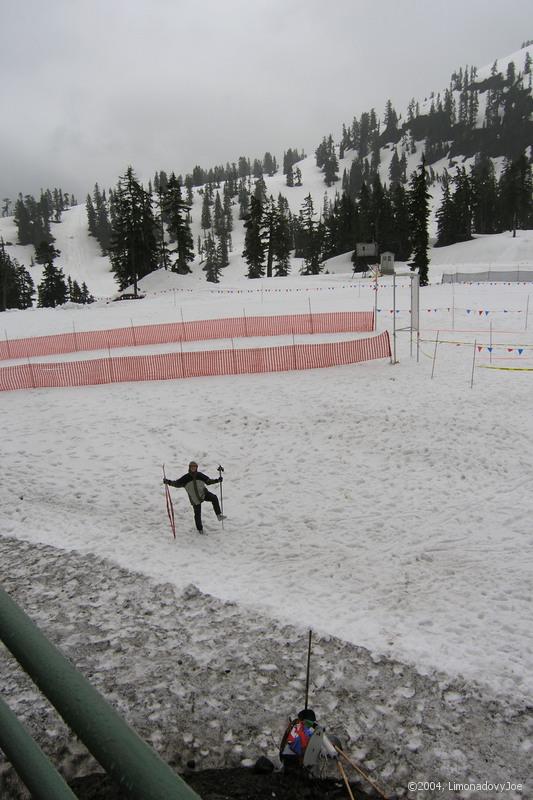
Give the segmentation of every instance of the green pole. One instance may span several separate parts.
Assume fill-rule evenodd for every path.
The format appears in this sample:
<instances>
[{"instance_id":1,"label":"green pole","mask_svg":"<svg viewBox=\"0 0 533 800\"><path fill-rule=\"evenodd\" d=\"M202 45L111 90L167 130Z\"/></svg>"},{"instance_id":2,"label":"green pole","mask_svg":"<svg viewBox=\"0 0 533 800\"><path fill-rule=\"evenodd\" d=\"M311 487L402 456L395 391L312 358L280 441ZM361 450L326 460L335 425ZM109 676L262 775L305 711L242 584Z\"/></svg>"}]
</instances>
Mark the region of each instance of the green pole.
<instances>
[{"instance_id":1,"label":"green pole","mask_svg":"<svg viewBox=\"0 0 533 800\"><path fill-rule=\"evenodd\" d=\"M0 696L0 747L10 761L35 800L76 800L76 796L53 766L26 729L19 721L16 716Z\"/></svg>"},{"instance_id":2,"label":"green pole","mask_svg":"<svg viewBox=\"0 0 533 800\"><path fill-rule=\"evenodd\" d=\"M92 685L48 639L5 591L0 588L0 638L39 688L100 764L131 797L140 800L200 800L199 796L135 733Z\"/></svg>"}]
</instances>

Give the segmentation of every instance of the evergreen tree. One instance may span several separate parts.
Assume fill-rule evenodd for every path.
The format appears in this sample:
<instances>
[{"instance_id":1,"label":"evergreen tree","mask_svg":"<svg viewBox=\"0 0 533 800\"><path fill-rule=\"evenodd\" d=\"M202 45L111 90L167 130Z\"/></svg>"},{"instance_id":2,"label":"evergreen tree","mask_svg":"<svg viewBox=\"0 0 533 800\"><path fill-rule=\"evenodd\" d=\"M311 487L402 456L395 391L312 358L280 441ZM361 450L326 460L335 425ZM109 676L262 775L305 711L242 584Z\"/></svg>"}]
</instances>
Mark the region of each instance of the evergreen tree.
<instances>
[{"instance_id":1,"label":"evergreen tree","mask_svg":"<svg viewBox=\"0 0 533 800\"><path fill-rule=\"evenodd\" d=\"M18 232L18 243L21 245L33 244L33 238L32 221L29 212L20 194L15 204L14 219Z\"/></svg>"},{"instance_id":2,"label":"evergreen tree","mask_svg":"<svg viewBox=\"0 0 533 800\"><path fill-rule=\"evenodd\" d=\"M251 174L251 170L250 161L243 156L240 156L238 160L238 177L241 178L247 177Z\"/></svg>"},{"instance_id":3,"label":"evergreen tree","mask_svg":"<svg viewBox=\"0 0 533 800\"><path fill-rule=\"evenodd\" d=\"M410 234L409 204L406 190L401 183L392 188L393 234L393 241L391 249L395 254L396 261L407 261L410 256L412 248Z\"/></svg>"},{"instance_id":4,"label":"evergreen tree","mask_svg":"<svg viewBox=\"0 0 533 800\"><path fill-rule=\"evenodd\" d=\"M37 286L38 296L38 307L49 307L53 308L66 302L68 294L67 284L62 270L54 265L52 258L45 266L41 283Z\"/></svg>"},{"instance_id":5,"label":"evergreen tree","mask_svg":"<svg viewBox=\"0 0 533 800\"><path fill-rule=\"evenodd\" d=\"M513 230L513 237L516 236L516 228L523 229L533 225L533 211L532 188L533 190L531 166L523 153L519 158L513 161L507 160L499 182L499 188L501 224L504 229Z\"/></svg>"},{"instance_id":6,"label":"evergreen tree","mask_svg":"<svg viewBox=\"0 0 533 800\"><path fill-rule=\"evenodd\" d=\"M222 269L229 265L229 254L230 238L226 231L222 231L218 239L216 252L217 254L217 258L220 269Z\"/></svg>"},{"instance_id":7,"label":"evergreen tree","mask_svg":"<svg viewBox=\"0 0 533 800\"><path fill-rule=\"evenodd\" d=\"M497 223L498 191L493 162L491 158L483 154L478 154L471 169L471 181L473 196L472 206L473 220L473 230L477 233L491 234L497 232Z\"/></svg>"},{"instance_id":8,"label":"evergreen tree","mask_svg":"<svg viewBox=\"0 0 533 800\"><path fill-rule=\"evenodd\" d=\"M87 193L86 204L86 208L88 224L89 235L96 236L96 231L97 227L96 222L96 214L91 196Z\"/></svg>"},{"instance_id":9,"label":"evergreen tree","mask_svg":"<svg viewBox=\"0 0 533 800\"><path fill-rule=\"evenodd\" d=\"M33 281L29 273L24 267L19 265L16 259L12 259L6 251L4 241L0 237L0 311L4 311L9 308L14 309L23 309L31 307L34 293L34 286Z\"/></svg>"},{"instance_id":10,"label":"evergreen tree","mask_svg":"<svg viewBox=\"0 0 533 800\"><path fill-rule=\"evenodd\" d=\"M210 205L209 193L206 186L204 188L204 192L202 205L201 220L201 227L204 231L210 229L212 224Z\"/></svg>"},{"instance_id":11,"label":"evergreen tree","mask_svg":"<svg viewBox=\"0 0 533 800\"><path fill-rule=\"evenodd\" d=\"M390 163L389 168L389 176L391 187L393 187L401 182L401 172L400 161L398 155L397 149L395 147L393 153Z\"/></svg>"},{"instance_id":12,"label":"evergreen tree","mask_svg":"<svg viewBox=\"0 0 533 800\"><path fill-rule=\"evenodd\" d=\"M392 105L390 98L386 104L384 115L384 121L385 129L382 138L383 143L395 143L399 140L398 123L398 116Z\"/></svg>"},{"instance_id":13,"label":"evergreen tree","mask_svg":"<svg viewBox=\"0 0 533 800\"><path fill-rule=\"evenodd\" d=\"M324 165L324 181L327 186L330 186L339 179L337 173L339 164L334 148L328 153Z\"/></svg>"},{"instance_id":14,"label":"evergreen tree","mask_svg":"<svg viewBox=\"0 0 533 800\"><path fill-rule=\"evenodd\" d=\"M436 213L437 225L437 238L435 243L435 247L447 246L454 242L454 234L453 230L454 226L453 206L451 196L449 180L446 170L442 180L442 201L440 206Z\"/></svg>"},{"instance_id":15,"label":"evergreen tree","mask_svg":"<svg viewBox=\"0 0 533 800\"><path fill-rule=\"evenodd\" d=\"M303 247L302 247L304 262L301 273L305 275L318 274L322 271L321 256L322 240L319 231L318 224L314 218L315 214L312 198L310 194L305 198L300 214L301 228L303 236Z\"/></svg>"},{"instance_id":16,"label":"evergreen tree","mask_svg":"<svg viewBox=\"0 0 533 800\"><path fill-rule=\"evenodd\" d=\"M188 263L194 261L194 243L189 221L190 206L182 198L181 185L173 172L167 182L166 191L162 199L164 213L167 220L167 226L171 241L176 243L176 248L170 252L177 254L177 258L171 269L181 275L191 273Z\"/></svg>"},{"instance_id":17,"label":"evergreen tree","mask_svg":"<svg viewBox=\"0 0 533 800\"><path fill-rule=\"evenodd\" d=\"M369 243L375 241L375 229L371 194L367 184L364 180L359 193L359 229L360 241Z\"/></svg>"},{"instance_id":18,"label":"evergreen tree","mask_svg":"<svg viewBox=\"0 0 533 800\"><path fill-rule=\"evenodd\" d=\"M204 244L204 248L205 262L202 268L206 273L206 280L209 282L218 283L220 275L220 265L216 245L213 237L210 232L206 237Z\"/></svg>"},{"instance_id":19,"label":"evergreen tree","mask_svg":"<svg viewBox=\"0 0 533 800\"><path fill-rule=\"evenodd\" d=\"M427 187L427 176L424 158L420 165L411 177L409 191L409 205L413 254L410 264L411 270L418 269L420 286L426 286L428 282L428 269L429 263L428 252L429 242L428 223L430 211L429 203L430 197Z\"/></svg>"},{"instance_id":20,"label":"evergreen tree","mask_svg":"<svg viewBox=\"0 0 533 800\"><path fill-rule=\"evenodd\" d=\"M110 247L112 231L108 211L105 190L101 193L97 184L95 184L93 195L95 216L95 230L94 234L100 245L103 256L107 255Z\"/></svg>"},{"instance_id":21,"label":"evergreen tree","mask_svg":"<svg viewBox=\"0 0 533 800\"><path fill-rule=\"evenodd\" d=\"M250 199L250 194L247 188L245 179L241 179L239 183L238 195L239 209L239 220L245 220L249 217Z\"/></svg>"},{"instance_id":22,"label":"evergreen tree","mask_svg":"<svg viewBox=\"0 0 533 800\"><path fill-rule=\"evenodd\" d=\"M264 207L267 201L267 191L265 182L262 176L261 176L256 180L255 185L254 194L256 198L261 204Z\"/></svg>"},{"instance_id":23,"label":"evergreen tree","mask_svg":"<svg viewBox=\"0 0 533 800\"><path fill-rule=\"evenodd\" d=\"M265 244L263 234L263 208L259 200L253 195L250 202L250 212L244 224L245 231L245 247L243 253L243 257L248 265L248 272L247 277L252 278L256 278L263 277L264 273Z\"/></svg>"},{"instance_id":24,"label":"evergreen tree","mask_svg":"<svg viewBox=\"0 0 533 800\"><path fill-rule=\"evenodd\" d=\"M472 239L471 231L472 225L472 194L470 180L464 167L457 169L457 172L453 179L454 186L453 203L455 230L455 242L468 241Z\"/></svg>"},{"instance_id":25,"label":"evergreen tree","mask_svg":"<svg viewBox=\"0 0 533 800\"><path fill-rule=\"evenodd\" d=\"M184 182L187 194L186 197L186 201L189 206L193 206L193 183L192 176L187 175Z\"/></svg>"},{"instance_id":26,"label":"evergreen tree","mask_svg":"<svg viewBox=\"0 0 533 800\"><path fill-rule=\"evenodd\" d=\"M89 291L87 286L85 282L82 282L81 293L81 304L89 304L94 303L95 299Z\"/></svg>"},{"instance_id":27,"label":"evergreen tree","mask_svg":"<svg viewBox=\"0 0 533 800\"><path fill-rule=\"evenodd\" d=\"M263 163L263 171L271 177L275 174L277 170L276 159L272 156L270 152L266 152L264 156Z\"/></svg>"},{"instance_id":28,"label":"evergreen tree","mask_svg":"<svg viewBox=\"0 0 533 800\"><path fill-rule=\"evenodd\" d=\"M110 255L113 271L121 290L133 283L135 297L138 292L138 280L158 268L158 251L156 233L156 226L153 214L151 197L137 180L131 165L120 179L113 197L114 201L114 212L113 227L110 250Z\"/></svg>"},{"instance_id":29,"label":"evergreen tree","mask_svg":"<svg viewBox=\"0 0 533 800\"><path fill-rule=\"evenodd\" d=\"M230 233L233 229L233 218L232 203L231 194L224 192L223 209L223 225L225 232Z\"/></svg>"},{"instance_id":30,"label":"evergreen tree","mask_svg":"<svg viewBox=\"0 0 533 800\"><path fill-rule=\"evenodd\" d=\"M288 275L290 268L290 252L292 248L292 239L290 213L287 200L279 193L277 204L273 237L273 250L275 265L275 277L284 277Z\"/></svg>"}]
</instances>

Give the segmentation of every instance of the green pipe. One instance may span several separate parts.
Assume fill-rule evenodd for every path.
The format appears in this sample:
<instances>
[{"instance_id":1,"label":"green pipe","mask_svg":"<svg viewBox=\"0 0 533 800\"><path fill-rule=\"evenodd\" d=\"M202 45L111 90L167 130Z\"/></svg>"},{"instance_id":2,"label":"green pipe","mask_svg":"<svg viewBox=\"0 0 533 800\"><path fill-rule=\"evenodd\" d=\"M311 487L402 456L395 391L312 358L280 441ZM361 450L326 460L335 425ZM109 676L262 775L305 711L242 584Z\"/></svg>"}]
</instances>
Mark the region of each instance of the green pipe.
<instances>
[{"instance_id":1,"label":"green pipe","mask_svg":"<svg viewBox=\"0 0 533 800\"><path fill-rule=\"evenodd\" d=\"M53 766L26 729L19 721L13 712L0 696L0 748L10 761L35 800L49 800L53 798L60 800L76 800L76 796Z\"/></svg>"},{"instance_id":2,"label":"green pipe","mask_svg":"<svg viewBox=\"0 0 533 800\"><path fill-rule=\"evenodd\" d=\"M5 591L0 588L0 638L39 688L100 764L131 797L140 800L200 800L199 796L135 733L89 682L47 638Z\"/></svg>"}]
</instances>

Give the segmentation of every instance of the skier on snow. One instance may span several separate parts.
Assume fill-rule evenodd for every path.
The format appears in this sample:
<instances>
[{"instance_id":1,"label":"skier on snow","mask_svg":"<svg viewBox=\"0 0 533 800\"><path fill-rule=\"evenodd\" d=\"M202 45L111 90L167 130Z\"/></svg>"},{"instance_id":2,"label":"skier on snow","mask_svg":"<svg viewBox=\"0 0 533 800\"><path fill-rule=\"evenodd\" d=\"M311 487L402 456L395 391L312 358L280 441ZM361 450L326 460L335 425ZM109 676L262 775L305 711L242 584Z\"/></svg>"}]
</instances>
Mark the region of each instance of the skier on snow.
<instances>
[{"instance_id":1,"label":"skier on snow","mask_svg":"<svg viewBox=\"0 0 533 800\"><path fill-rule=\"evenodd\" d=\"M222 483L222 476L215 479L211 479L206 475L198 471L198 464L194 461L189 462L189 471L177 480L171 480L164 478L163 483L177 488L185 488L189 497L190 502L193 506L195 522L198 533L202 534L203 530L201 506L202 502L206 500L212 503L214 511L219 521L225 519L225 515L222 514L219 501L217 496L207 490L206 486L218 483Z\"/></svg>"}]
</instances>

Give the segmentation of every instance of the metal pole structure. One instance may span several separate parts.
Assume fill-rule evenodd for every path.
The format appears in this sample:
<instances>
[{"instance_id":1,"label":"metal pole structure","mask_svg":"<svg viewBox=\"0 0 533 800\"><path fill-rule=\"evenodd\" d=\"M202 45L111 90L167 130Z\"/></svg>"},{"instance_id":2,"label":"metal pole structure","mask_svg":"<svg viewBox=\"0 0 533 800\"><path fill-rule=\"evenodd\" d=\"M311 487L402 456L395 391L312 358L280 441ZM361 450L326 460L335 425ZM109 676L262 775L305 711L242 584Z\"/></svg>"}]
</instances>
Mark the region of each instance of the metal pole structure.
<instances>
[{"instance_id":1,"label":"metal pole structure","mask_svg":"<svg viewBox=\"0 0 533 800\"><path fill-rule=\"evenodd\" d=\"M18 605L0 587L0 638L30 677L105 770L116 780L129 796L138 800L199 800L199 796L134 732L104 698L62 653L56 646L51 643Z\"/></svg>"},{"instance_id":2,"label":"metal pole structure","mask_svg":"<svg viewBox=\"0 0 533 800\"><path fill-rule=\"evenodd\" d=\"M114 381L114 376L112 364L112 360L110 350L110 345L108 340L108 361L109 371L112 384Z\"/></svg>"},{"instance_id":3,"label":"metal pole structure","mask_svg":"<svg viewBox=\"0 0 533 800\"><path fill-rule=\"evenodd\" d=\"M378 291L378 271L376 267L375 274L375 284L374 288L375 292L374 315L374 331L377 331L377 323Z\"/></svg>"},{"instance_id":4,"label":"metal pole structure","mask_svg":"<svg viewBox=\"0 0 533 800\"><path fill-rule=\"evenodd\" d=\"M310 334L314 334L313 318L312 314L310 297L308 297L309 312L310 326Z\"/></svg>"},{"instance_id":5,"label":"metal pole structure","mask_svg":"<svg viewBox=\"0 0 533 800\"><path fill-rule=\"evenodd\" d=\"M492 320L489 327L490 328L489 341L490 339L489 353L489 363L492 364L492 352L493 346L492 327Z\"/></svg>"},{"instance_id":6,"label":"metal pole structure","mask_svg":"<svg viewBox=\"0 0 533 800\"><path fill-rule=\"evenodd\" d=\"M431 379L433 378L434 374L435 365L439 335L440 331L437 331L437 334L435 342L435 347L432 366Z\"/></svg>"},{"instance_id":7,"label":"metal pole structure","mask_svg":"<svg viewBox=\"0 0 533 800\"><path fill-rule=\"evenodd\" d=\"M75 322L73 321L72 323L74 338L75 351L77 352L78 351L77 336L75 326Z\"/></svg>"},{"instance_id":8,"label":"metal pole structure","mask_svg":"<svg viewBox=\"0 0 533 800\"><path fill-rule=\"evenodd\" d=\"M32 797L37 800L76 800L76 796L33 739L31 735L0 696L0 747L30 792Z\"/></svg>"},{"instance_id":9,"label":"metal pole structure","mask_svg":"<svg viewBox=\"0 0 533 800\"><path fill-rule=\"evenodd\" d=\"M224 516L223 507L223 501L222 478L222 474L224 471L224 469L220 464L217 469L219 474L220 482L219 484L220 488L220 497L221 515ZM222 528L224 528L224 523L223 519L221 520L222 524Z\"/></svg>"},{"instance_id":10,"label":"metal pole structure","mask_svg":"<svg viewBox=\"0 0 533 800\"><path fill-rule=\"evenodd\" d=\"M474 373L476 356L477 344L477 340L475 340L474 343L474 350L472 367L471 382L471 388L473 388L474 377Z\"/></svg>"},{"instance_id":11,"label":"metal pole structure","mask_svg":"<svg viewBox=\"0 0 533 800\"><path fill-rule=\"evenodd\" d=\"M306 676L305 699L304 709L307 709L308 707L309 687L310 673L311 644L312 638L312 629L309 630L308 646L307 663Z\"/></svg>"},{"instance_id":12,"label":"metal pole structure","mask_svg":"<svg viewBox=\"0 0 533 800\"><path fill-rule=\"evenodd\" d=\"M10 345L8 337L7 331L5 328L5 337L7 348L7 354L9 359L11 358L10 347ZM527 326L527 320L526 322L526 328Z\"/></svg>"},{"instance_id":13,"label":"metal pole structure","mask_svg":"<svg viewBox=\"0 0 533 800\"><path fill-rule=\"evenodd\" d=\"M456 329L455 328L455 281L452 281L452 330Z\"/></svg>"},{"instance_id":14,"label":"metal pole structure","mask_svg":"<svg viewBox=\"0 0 533 800\"><path fill-rule=\"evenodd\" d=\"M393 273L393 359L392 363L397 365L396 348L396 275L397 274Z\"/></svg>"},{"instance_id":15,"label":"metal pole structure","mask_svg":"<svg viewBox=\"0 0 533 800\"><path fill-rule=\"evenodd\" d=\"M417 363L419 359L420 320L419 283L419 277L418 273L410 273L411 289L411 343L412 341L412 333L414 328L417 332ZM411 348L411 356L412 354L412 346Z\"/></svg>"}]
</instances>

